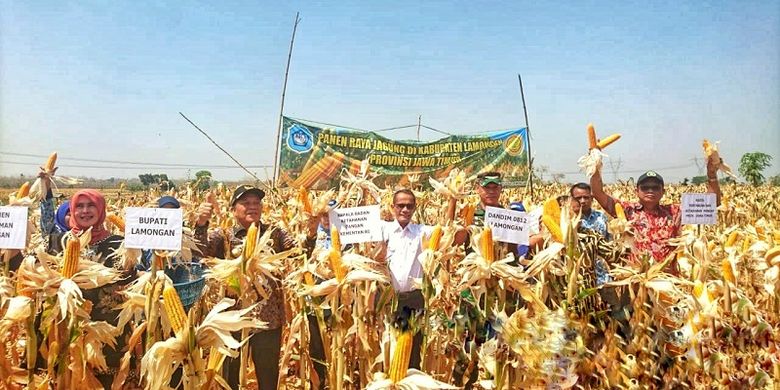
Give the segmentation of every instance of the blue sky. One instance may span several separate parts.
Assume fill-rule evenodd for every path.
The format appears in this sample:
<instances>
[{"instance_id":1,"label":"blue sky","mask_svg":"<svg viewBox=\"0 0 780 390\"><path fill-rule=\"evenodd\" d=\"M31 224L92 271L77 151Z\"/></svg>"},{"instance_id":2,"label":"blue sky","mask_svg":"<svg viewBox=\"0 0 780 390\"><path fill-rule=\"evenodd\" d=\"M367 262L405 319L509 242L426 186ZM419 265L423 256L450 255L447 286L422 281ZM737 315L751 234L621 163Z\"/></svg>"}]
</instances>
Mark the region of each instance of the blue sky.
<instances>
[{"instance_id":1,"label":"blue sky","mask_svg":"<svg viewBox=\"0 0 780 390\"><path fill-rule=\"evenodd\" d=\"M576 162L586 146L585 126L592 121L601 136L620 131L624 137L606 151L613 158L622 160L621 178L636 176L641 169L658 169L670 182L698 174L693 158L702 156L701 139L721 140L721 156L734 167L744 152L762 151L776 158L768 174L780 174L780 2L585 2L532 4L524 2L265 2L57 2L0 0L0 163L0 175L33 174L43 159L10 154L44 155L59 150L62 176L129 177L152 171L184 178L188 170L123 167L121 163L101 164L108 169L85 168L91 163L68 158L171 164L197 164L211 170L217 179L239 179L247 176L239 170L223 168L232 162L177 114L183 112L246 165L272 165L284 68L295 11L302 12L290 72L285 113L290 116L365 129L378 129L416 123L418 114L426 125L458 134L525 126L516 74L523 75L536 163L578 181ZM386 134L398 138L414 138L414 130ZM435 139L440 135L427 131L423 139ZM262 178L263 168L252 168Z\"/></svg>"}]
</instances>

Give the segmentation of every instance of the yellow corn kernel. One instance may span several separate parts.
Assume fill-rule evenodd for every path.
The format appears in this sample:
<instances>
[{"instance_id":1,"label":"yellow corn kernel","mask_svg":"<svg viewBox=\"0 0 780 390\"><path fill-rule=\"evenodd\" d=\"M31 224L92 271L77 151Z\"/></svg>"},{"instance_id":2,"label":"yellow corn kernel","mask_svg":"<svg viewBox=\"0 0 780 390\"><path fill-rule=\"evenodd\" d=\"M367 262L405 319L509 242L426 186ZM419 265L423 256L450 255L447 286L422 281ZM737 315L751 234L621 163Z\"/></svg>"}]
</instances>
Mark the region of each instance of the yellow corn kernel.
<instances>
[{"instance_id":1,"label":"yellow corn kernel","mask_svg":"<svg viewBox=\"0 0 780 390\"><path fill-rule=\"evenodd\" d=\"M592 149L597 148L597 140L594 125L590 122L587 126L587 130L589 146L589 149Z\"/></svg>"},{"instance_id":2,"label":"yellow corn kernel","mask_svg":"<svg viewBox=\"0 0 780 390\"><path fill-rule=\"evenodd\" d=\"M482 230L479 240L480 246L483 258L489 263L492 263L495 259L493 240L492 233L492 229L488 226Z\"/></svg>"},{"instance_id":3,"label":"yellow corn kernel","mask_svg":"<svg viewBox=\"0 0 780 390\"><path fill-rule=\"evenodd\" d=\"M621 134L613 134L609 136L602 140L598 141L596 147L599 149L603 149L605 148L616 141L620 138L621 138Z\"/></svg>"},{"instance_id":4,"label":"yellow corn kernel","mask_svg":"<svg viewBox=\"0 0 780 390\"><path fill-rule=\"evenodd\" d=\"M48 172L52 171L55 167L56 162L57 158L57 154L58 153L54 152L48 157L46 164L44 165L44 169L47 173Z\"/></svg>"},{"instance_id":5,"label":"yellow corn kernel","mask_svg":"<svg viewBox=\"0 0 780 390\"><path fill-rule=\"evenodd\" d=\"M442 236L443 232L441 225L437 224L434 228L428 241L427 247L433 250L437 250Z\"/></svg>"},{"instance_id":6,"label":"yellow corn kernel","mask_svg":"<svg viewBox=\"0 0 780 390\"><path fill-rule=\"evenodd\" d=\"M332 248L336 248L340 251L342 247L341 244L339 235L338 230L335 226L331 226L331 244Z\"/></svg>"},{"instance_id":7,"label":"yellow corn kernel","mask_svg":"<svg viewBox=\"0 0 780 390\"><path fill-rule=\"evenodd\" d=\"M249 259L254 254L256 247L258 236L258 229L257 224L253 222L247 230L247 234L246 234L243 254L245 259Z\"/></svg>"},{"instance_id":8,"label":"yellow corn kernel","mask_svg":"<svg viewBox=\"0 0 780 390\"><path fill-rule=\"evenodd\" d=\"M174 332L178 334L184 327L187 321L187 315L180 299L174 287L167 284L163 291L163 297L164 309Z\"/></svg>"},{"instance_id":9,"label":"yellow corn kernel","mask_svg":"<svg viewBox=\"0 0 780 390\"><path fill-rule=\"evenodd\" d=\"M406 375L409 366L412 348L412 332L408 330L403 332L397 337L395 346L388 373L389 379L395 384L402 380Z\"/></svg>"},{"instance_id":10,"label":"yellow corn kernel","mask_svg":"<svg viewBox=\"0 0 780 390\"><path fill-rule=\"evenodd\" d=\"M341 251L334 246L331 249L329 253L329 259L331 267L338 282L342 282L346 276L347 270L342 261Z\"/></svg>"},{"instance_id":11,"label":"yellow corn kernel","mask_svg":"<svg viewBox=\"0 0 780 390\"><path fill-rule=\"evenodd\" d=\"M32 298L32 294L28 291L24 290L24 280L25 282L24 272L18 272L17 274L16 287L16 291L17 295Z\"/></svg>"},{"instance_id":12,"label":"yellow corn kernel","mask_svg":"<svg viewBox=\"0 0 780 390\"><path fill-rule=\"evenodd\" d=\"M312 213L312 205L309 197L309 193L306 188L301 186L299 190L298 197L299 202L302 206L303 212L310 214Z\"/></svg>"},{"instance_id":13,"label":"yellow corn kernel","mask_svg":"<svg viewBox=\"0 0 780 390\"><path fill-rule=\"evenodd\" d=\"M310 272L304 272L304 280L307 285L311 286L315 284L314 278Z\"/></svg>"},{"instance_id":14,"label":"yellow corn kernel","mask_svg":"<svg viewBox=\"0 0 780 390\"><path fill-rule=\"evenodd\" d=\"M77 272L80 254L80 243L78 238L71 237L67 240L65 249L63 255L63 264L61 274L64 278L70 278Z\"/></svg>"},{"instance_id":15,"label":"yellow corn kernel","mask_svg":"<svg viewBox=\"0 0 780 390\"><path fill-rule=\"evenodd\" d=\"M120 216L114 213L110 213L106 215L106 219L112 224L120 231L124 232L125 228L125 223L124 219Z\"/></svg>"},{"instance_id":16,"label":"yellow corn kernel","mask_svg":"<svg viewBox=\"0 0 780 390\"><path fill-rule=\"evenodd\" d=\"M20 186L16 194L16 198L19 199L19 198L23 198L29 195L30 187L30 183L31 182L27 181Z\"/></svg>"},{"instance_id":17,"label":"yellow corn kernel","mask_svg":"<svg viewBox=\"0 0 780 390\"><path fill-rule=\"evenodd\" d=\"M561 229L557 221L553 219L550 215L543 215L542 220L543 223L550 233L553 239L557 242L563 243L563 238Z\"/></svg>"},{"instance_id":18,"label":"yellow corn kernel","mask_svg":"<svg viewBox=\"0 0 780 390\"><path fill-rule=\"evenodd\" d=\"M753 237L749 235L745 237L742 244L742 252L745 253L749 250L750 247L753 242Z\"/></svg>"},{"instance_id":19,"label":"yellow corn kernel","mask_svg":"<svg viewBox=\"0 0 780 390\"><path fill-rule=\"evenodd\" d=\"M619 202L615 202L614 206L616 215L617 218L622 221L626 221L627 219L625 213L625 212L622 206Z\"/></svg>"}]
</instances>

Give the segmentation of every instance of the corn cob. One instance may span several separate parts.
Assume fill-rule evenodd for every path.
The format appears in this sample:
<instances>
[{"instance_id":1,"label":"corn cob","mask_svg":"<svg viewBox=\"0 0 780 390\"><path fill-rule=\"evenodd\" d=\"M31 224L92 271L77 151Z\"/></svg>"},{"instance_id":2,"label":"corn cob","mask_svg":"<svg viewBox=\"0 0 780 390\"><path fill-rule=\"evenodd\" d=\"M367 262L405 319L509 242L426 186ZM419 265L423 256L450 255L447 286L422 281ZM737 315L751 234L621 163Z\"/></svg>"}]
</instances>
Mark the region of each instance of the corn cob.
<instances>
[{"instance_id":1,"label":"corn cob","mask_svg":"<svg viewBox=\"0 0 780 390\"><path fill-rule=\"evenodd\" d=\"M440 224L436 224L434 228L428 241L427 247L433 250L437 250L442 236L442 228Z\"/></svg>"},{"instance_id":2,"label":"corn cob","mask_svg":"<svg viewBox=\"0 0 780 390\"><path fill-rule=\"evenodd\" d=\"M727 248L733 247L737 240L742 235L737 231L735 230L730 233L726 241L725 246Z\"/></svg>"},{"instance_id":3,"label":"corn cob","mask_svg":"<svg viewBox=\"0 0 780 390\"><path fill-rule=\"evenodd\" d=\"M54 152L48 157L47 161L44 166L44 170L47 172L51 172L55 167L56 162L57 158L57 154L58 153Z\"/></svg>"},{"instance_id":4,"label":"corn cob","mask_svg":"<svg viewBox=\"0 0 780 390\"><path fill-rule=\"evenodd\" d=\"M731 283L735 283L736 279L735 278L735 272L734 268L728 258L724 258L721 263L721 269L722 275L725 281Z\"/></svg>"},{"instance_id":5,"label":"corn cob","mask_svg":"<svg viewBox=\"0 0 780 390\"><path fill-rule=\"evenodd\" d=\"M31 182L27 181L20 186L16 194L16 198L18 199L26 197L29 194L30 190L30 183Z\"/></svg>"},{"instance_id":6,"label":"corn cob","mask_svg":"<svg viewBox=\"0 0 780 390\"><path fill-rule=\"evenodd\" d=\"M309 157L303 167L301 173L308 171L317 162L321 161L327 153L327 151L320 147L318 142L313 148L309 155Z\"/></svg>"},{"instance_id":7,"label":"corn cob","mask_svg":"<svg viewBox=\"0 0 780 390\"><path fill-rule=\"evenodd\" d=\"M344 154L337 152L326 156L309 168L302 171L300 176L294 181L293 186L309 188L321 178L329 179L334 174L340 170L345 158Z\"/></svg>"},{"instance_id":8,"label":"corn cob","mask_svg":"<svg viewBox=\"0 0 780 390\"><path fill-rule=\"evenodd\" d=\"M256 223L252 223L248 229L246 234L243 255L245 259L251 258L255 251L258 237L258 229Z\"/></svg>"},{"instance_id":9,"label":"corn cob","mask_svg":"<svg viewBox=\"0 0 780 390\"><path fill-rule=\"evenodd\" d=\"M26 275L22 272L18 272L17 274L16 287L16 291L17 295L32 298L32 294L28 291L24 290L24 282L26 278L23 276Z\"/></svg>"},{"instance_id":10,"label":"corn cob","mask_svg":"<svg viewBox=\"0 0 780 390\"><path fill-rule=\"evenodd\" d=\"M331 244L332 248L336 248L340 251L342 247L341 245L340 238L338 230L335 226L331 226Z\"/></svg>"},{"instance_id":11,"label":"corn cob","mask_svg":"<svg viewBox=\"0 0 780 390\"><path fill-rule=\"evenodd\" d=\"M349 171L354 174L359 174L362 168L362 161L357 159L349 159Z\"/></svg>"},{"instance_id":12,"label":"corn cob","mask_svg":"<svg viewBox=\"0 0 780 390\"><path fill-rule=\"evenodd\" d=\"M482 254L483 258L490 264L495 260L494 247L493 243L492 230L488 225L482 230L479 240L480 247Z\"/></svg>"},{"instance_id":13,"label":"corn cob","mask_svg":"<svg viewBox=\"0 0 780 390\"><path fill-rule=\"evenodd\" d=\"M331 267L338 282L342 282L346 276L347 270L342 261L342 257L341 250L333 246L329 253L329 259Z\"/></svg>"},{"instance_id":14,"label":"corn cob","mask_svg":"<svg viewBox=\"0 0 780 390\"><path fill-rule=\"evenodd\" d=\"M180 299L174 287L167 284L163 291L163 295L164 309L174 332L178 334L185 326L187 319L187 315Z\"/></svg>"},{"instance_id":15,"label":"corn cob","mask_svg":"<svg viewBox=\"0 0 780 390\"><path fill-rule=\"evenodd\" d=\"M780 246L780 230L776 230L774 231L773 232L773 237L774 245L776 246Z\"/></svg>"},{"instance_id":16,"label":"corn cob","mask_svg":"<svg viewBox=\"0 0 780 390\"><path fill-rule=\"evenodd\" d=\"M124 219L120 216L115 214L116 213L110 213L106 215L106 219L112 224L120 231L124 232L125 228L125 223Z\"/></svg>"},{"instance_id":17,"label":"corn cob","mask_svg":"<svg viewBox=\"0 0 780 390\"><path fill-rule=\"evenodd\" d=\"M312 204L309 197L309 193L307 189L304 187L300 187L298 195L298 199L302 206L304 212L310 214L312 213Z\"/></svg>"},{"instance_id":18,"label":"corn cob","mask_svg":"<svg viewBox=\"0 0 780 390\"><path fill-rule=\"evenodd\" d=\"M465 206L463 210L463 222L464 226L469 226L473 224L476 205L471 203L472 202L468 202Z\"/></svg>"},{"instance_id":19,"label":"corn cob","mask_svg":"<svg viewBox=\"0 0 780 390\"><path fill-rule=\"evenodd\" d=\"M164 266L164 261L163 257L159 255L155 252L153 252L152 259L152 260L155 264L157 270L163 270Z\"/></svg>"},{"instance_id":20,"label":"corn cob","mask_svg":"<svg viewBox=\"0 0 780 390\"><path fill-rule=\"evenodd\" d=\"M597 148L597 140L594 125L590 122L587 126L587 130L589 146L589 150L592 149Z\"/></svg>"},{"instance_id":21,"label":"corn cob","mask_svg":"<svg viewBox=\"0 0 780 390\"><path fill-rule=\"evenodd\" d=\"M395 384L402 380L406 375L410 361L412 346L412 333L409 329L401 333L397 338L395 347L388 374L389 379Z\"/></svg>"},{"instance_id":22,"label":"corn cob","mask_svg":"<svg viewBox=\"0 0 780 390\"><path fill-rule=\"evenodd\" d=\"M622 221L626 221L627 219L625 213L625 212L622 206L619 202L615 202L614 207L616 215L617 218Z\"/></svg>"},{"instance_id":23,"label":"corn cob","mask_svg":"<svg viewBox=\"0 0 780 390\"><path fill-rule=\"evenodd\" d=\"M70 278L77 272L80 254L80 243L78 238L71 237L67 241L63 256L63 264L61 274L64 278Z\"/></svg>"},{"instance_id":24,"label":"corn cob","mask_svg":"<svg viewBox=\"0 0 780 390\"><path fill-rule=\"evenodd\" d=\"M603 139L598 141L596 147L599 149L603 149L605 148L616 141L621 138L621 134L613 134Z\"/></svg>"},{"instance_id":25,"label":"corn cob","mask_svg":"<svg viewBox=\"0 0 780 390\"><path fill-rule=\"evenodd\" d=\"M753 237L749 235L745 237L742 244L742 252L745 253L749 250L750 247L753 242Z\"/></svg>"},{"instance_id":26,"label":"corn cob","mask_svg":"<svg viewBox=\"0 0 780 390\"><path fill-rule=\"evenodd\" d=\"M543 209L543 215L547 215L552 217L556 221L560 221L561 210L557 198L553 197L544 202Z\"/></svg>"},{"instance_id":27,"label":"corn cob","mask_svg":"<svg viewBox=\"0 0 780 390\"><path fill-rule=\"evenodd\" d=\"M311 286L315 284L314 278L313 277L311 273L307 271L308 272L304 272L304 280L307 285Z\"/></svg>"},{"instance_id":28,"label":"corn cob","mask_svg":"<svg viewBox=\"0 0 780 390\"><path fill-rule=\"evenodd\" d=\"M558 242L563 243L563 238L561 229L558 223L552 216L548 215L543 215L542 220L543 223L550 233L553 239Z\"/></svg>"}]
</instances>

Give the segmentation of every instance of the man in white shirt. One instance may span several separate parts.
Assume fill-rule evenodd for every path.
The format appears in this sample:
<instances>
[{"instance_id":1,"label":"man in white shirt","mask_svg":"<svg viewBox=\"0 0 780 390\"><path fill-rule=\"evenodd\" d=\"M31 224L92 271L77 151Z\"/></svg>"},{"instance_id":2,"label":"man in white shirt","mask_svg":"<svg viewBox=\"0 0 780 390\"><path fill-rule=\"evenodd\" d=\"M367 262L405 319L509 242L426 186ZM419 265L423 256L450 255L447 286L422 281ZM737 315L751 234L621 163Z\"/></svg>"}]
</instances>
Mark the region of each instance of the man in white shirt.
<instances>
[{"instance_id":1,"label":"man in white shirt","mask_svg":"<svg viewBox=\"0 0 780 390\"><path fill-rule=\"evenodd\" d=\"M414 193L406 188L394 193L392 210L395 220L384 224L383 229L383 237L387 250L386 259L391 274L392 284L398 298L397 312L401 312L405 307L414 310L424 310L424 298L413 280L422 278L423 270L418 258L422 250L422 240L424 236L429 236L432 230L429 226L411 223L412 217L416 208L416 199ZM417 333L413 339L412 353L410 361L410 368L420 368L420 351L422 340L422 333Z\"/></svg>"}]
</instances>

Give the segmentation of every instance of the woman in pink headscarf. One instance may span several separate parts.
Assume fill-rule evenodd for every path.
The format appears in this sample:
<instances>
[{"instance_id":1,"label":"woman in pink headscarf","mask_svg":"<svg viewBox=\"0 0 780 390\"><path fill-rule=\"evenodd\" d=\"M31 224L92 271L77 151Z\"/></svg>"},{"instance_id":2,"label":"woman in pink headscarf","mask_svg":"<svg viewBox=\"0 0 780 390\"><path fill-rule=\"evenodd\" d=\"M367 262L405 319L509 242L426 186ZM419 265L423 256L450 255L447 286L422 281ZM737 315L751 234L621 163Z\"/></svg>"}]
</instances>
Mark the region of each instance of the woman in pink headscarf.
<instances>
[{"instance_id":1,"label":"woman in pink headscarf","mask_svg":"<svg viewBox=\"0 0 780 390\"><path fill-rule=\"evenodd\" d=\"M70 199L70 234L79 235L91 228L91 238L88 246L82 253L82 257L102 264L108 267L114 267L117 259L115 252L122 243L123 237L111 234L104 226L104 221L106 217L106 203L104 197L99 191L91 189L77 191ZM120 305L123 301L120 291L135 278L135 270L123 270L124 278L118 282L98 288L83 291L84 298L90 300L93 305L91 316L92 321L105 321L113 325L117 325L117 312L113 309ZM126 334L117 337L117 344L115 348L103 348L109 372L96 375L105 388L110 388L114 376L120 365L121 352L126 344ZM64 232L53 236L49 243L49 251L53 253L62 252L61 237L69 232Z\"/></svg>"}]
</instances>

